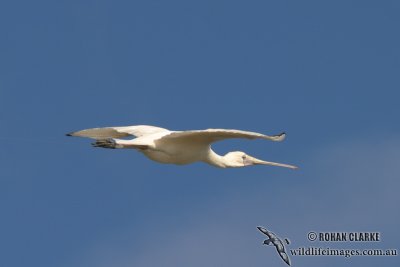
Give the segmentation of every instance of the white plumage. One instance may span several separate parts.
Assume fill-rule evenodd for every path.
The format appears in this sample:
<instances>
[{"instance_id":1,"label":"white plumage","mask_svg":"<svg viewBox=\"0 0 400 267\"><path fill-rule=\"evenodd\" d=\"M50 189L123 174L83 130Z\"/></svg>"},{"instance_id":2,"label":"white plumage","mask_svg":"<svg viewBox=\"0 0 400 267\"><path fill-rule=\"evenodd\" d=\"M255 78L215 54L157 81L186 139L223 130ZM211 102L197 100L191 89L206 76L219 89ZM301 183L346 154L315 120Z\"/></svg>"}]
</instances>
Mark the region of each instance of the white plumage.
<instances>
[{"instance_id":1,"label":"white plumage","mask_svg":"<svg viewBox=\"0 0 400 267\"><path fill-rule=\"evenodd\" d=\"M193 130L185 131L172 131L159 127L144 125L136 126L97 128L87 129L67 134L69 136L74 136L91 138L97 140L92 144L94 147L113 148L126 148L135 149L141 152L151 159L157 162L182 165L200 161L205 162L214 166L223 168L230 167L241 167L253 165L270 165L291 168L295 170L296 166L285 164L265 161L257 159L239 151L230 152L223 156L216 154L211 148L212 143L218 141L231 138L264 139L274 141L282 141L285 137L285 133L270 136L248 131L221 129ZM120 139L127 137L136 137L132 139Z\"/></svg>"}]
</instances>

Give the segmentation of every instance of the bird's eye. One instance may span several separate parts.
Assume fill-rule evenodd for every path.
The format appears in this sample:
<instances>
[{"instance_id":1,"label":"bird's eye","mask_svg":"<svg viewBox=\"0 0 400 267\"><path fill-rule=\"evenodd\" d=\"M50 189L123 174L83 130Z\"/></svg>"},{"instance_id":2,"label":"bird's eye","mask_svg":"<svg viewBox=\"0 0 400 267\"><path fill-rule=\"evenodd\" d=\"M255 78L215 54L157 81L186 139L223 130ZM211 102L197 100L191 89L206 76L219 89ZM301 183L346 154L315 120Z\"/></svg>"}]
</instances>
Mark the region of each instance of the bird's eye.
<instances>
[{"instance_id":1,"label":"bird's eye","mask_svg":"<svg viewBox=\"0 0 400 267\"><path fill-rule=\"evenodd\" d=\"M243 160L246 159L246 155L243 155L242 158Z\"/></svg>"}]
</instances>

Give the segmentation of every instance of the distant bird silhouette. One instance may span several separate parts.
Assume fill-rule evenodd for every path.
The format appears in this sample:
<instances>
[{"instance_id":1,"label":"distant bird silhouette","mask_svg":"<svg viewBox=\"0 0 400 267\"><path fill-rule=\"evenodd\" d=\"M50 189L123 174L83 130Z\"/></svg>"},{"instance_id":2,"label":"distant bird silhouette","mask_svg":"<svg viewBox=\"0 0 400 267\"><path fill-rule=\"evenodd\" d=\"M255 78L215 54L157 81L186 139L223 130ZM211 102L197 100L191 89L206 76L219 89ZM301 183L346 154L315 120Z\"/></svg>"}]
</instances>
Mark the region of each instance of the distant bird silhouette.
<instances>
[{"instance_id":1,"label":"distant bird silhouette","mask_svg":"<svg viewBox=\"0 0 400 267\"><path fill-rule=\"evenodd\" d=\"M290 267L290 260L288 255L285 250L285 247L283 243L279 237L278 237L272 232L260 226L257 226L258 230L262 232L264 234L268 236L268 239L264 240L263 244L268 245L273 245L275 246L278 253L284 262L286 262ZM289 240L287 239L285 239L285 241L288 245L289 244Z\"/></svg>"},{"instance_id":2,"label":"distant bird silhouette","mask_svg":"<svg viewBox=\"0 0 400 267\"><path fill-rule=\"evenodd\" d=\"M285 137L285 133L269 136L258 133L238 130L217 129L178 131L172 131L159 127L144 125L138 125L136 126L116 127L96 128L83 130L66 134L70 136L86 137L95 139L93 147L112 148L121 148L136 149L152 160L162 163L166 163L182 165L200 161L222 168L233 167L241 167L255 165L270 165L296 169L296 166L285 164L260 160L239 151L230 152L223 156L216 154L211 148L211 144L217 141L231 138L264 139L274 141L282 141ZM133 139L120 139L127 137L137 137Z\"/></svg>"}]
</instances>

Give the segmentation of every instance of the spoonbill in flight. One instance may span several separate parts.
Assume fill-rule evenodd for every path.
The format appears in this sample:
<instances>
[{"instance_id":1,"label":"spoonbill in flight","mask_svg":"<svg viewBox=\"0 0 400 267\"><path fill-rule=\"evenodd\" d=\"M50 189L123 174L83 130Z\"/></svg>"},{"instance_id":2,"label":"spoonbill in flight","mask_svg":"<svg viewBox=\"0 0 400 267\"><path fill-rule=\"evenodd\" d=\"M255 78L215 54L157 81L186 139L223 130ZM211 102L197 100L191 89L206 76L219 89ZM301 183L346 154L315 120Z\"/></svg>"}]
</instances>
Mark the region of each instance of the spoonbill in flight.
<instances>
[{"instance_id":1,"label":"spoonbill in flight","mask_svg":"<svg viewBox=\"0 0 400 267\"><path fill-rule=\"evenodd\" d=\"M92 146L112 149L121 148L135 149L141 152L149 158L155 161L162 163L183 165L199 161L202 161L214 166L222 168L233 167L241 167L255 165L270 165L296 169L296 166L285 164L260 160L240 151L230 152L223 156L216 154L211 148L211 144L217 141L231 138L264 139L274 141L282 141L285 137L285 133L270 136L248 131L221 129L193 130L185 131L172 131L159 127L143 125L136 126L116 127L95 128L78 131L67 134L67 136L74 136L96 139ZM120 139L133 136L137 138L131 139Z\"/></svg>"}]
</instances>

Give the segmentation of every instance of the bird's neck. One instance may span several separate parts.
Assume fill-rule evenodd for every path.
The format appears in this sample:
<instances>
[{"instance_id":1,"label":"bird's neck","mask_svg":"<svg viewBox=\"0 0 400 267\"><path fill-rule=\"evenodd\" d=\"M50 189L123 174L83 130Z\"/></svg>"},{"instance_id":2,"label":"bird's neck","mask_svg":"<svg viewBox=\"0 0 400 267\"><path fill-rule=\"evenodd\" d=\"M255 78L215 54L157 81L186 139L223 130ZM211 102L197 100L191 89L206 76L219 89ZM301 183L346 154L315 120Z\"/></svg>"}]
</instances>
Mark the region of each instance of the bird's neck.
<instances>
[{"instance_id":1,"label":"bird's neck","mask_svg":"<svg viewBox=\"0 0 400 267\"><path fill-rule=\"evenodd\" d=\"M205 162L211 165L221 168L225 168L230 167L228 163L225 159L224 156L219 155L216 153L210 148L208 152L207 158L206 158Z\"/></svg>"}]
</instances>

